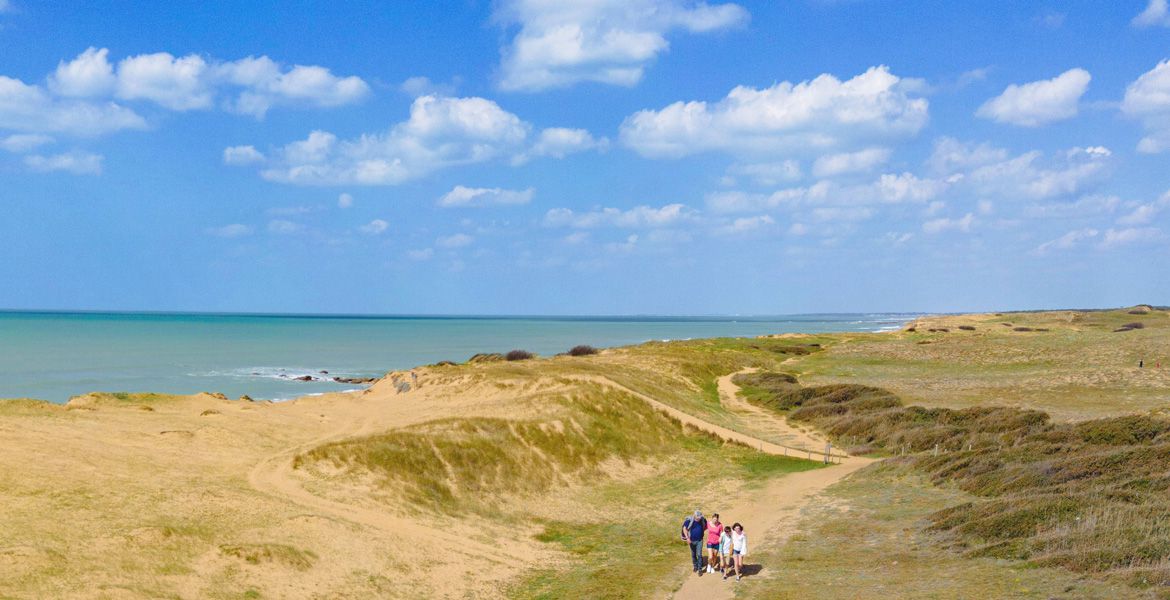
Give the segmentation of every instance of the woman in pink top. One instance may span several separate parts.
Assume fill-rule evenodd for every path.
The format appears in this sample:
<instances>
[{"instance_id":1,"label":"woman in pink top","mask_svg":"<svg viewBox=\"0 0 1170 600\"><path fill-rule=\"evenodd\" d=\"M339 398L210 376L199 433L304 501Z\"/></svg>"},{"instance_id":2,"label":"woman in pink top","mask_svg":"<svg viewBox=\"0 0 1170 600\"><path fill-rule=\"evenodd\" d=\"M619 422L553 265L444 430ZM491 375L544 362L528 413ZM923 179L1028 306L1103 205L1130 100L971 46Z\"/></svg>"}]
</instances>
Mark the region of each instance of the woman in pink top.
<instances>
[{"instance_id":1,"label":"woman in pink top","mask_svg":"<svg viewBox=\"0 0 1170 600\"><path fill-rule=\"evenodd\" d=\"M706 569L707 573L713 573L719 564L719 552L720 538L724 528L720 521L718 513L712 514L712 520L708 522L706 537L706 546L708 550L709 557ZM717 565L713 569L713 565Z\"/></svg>"}]
</instances>

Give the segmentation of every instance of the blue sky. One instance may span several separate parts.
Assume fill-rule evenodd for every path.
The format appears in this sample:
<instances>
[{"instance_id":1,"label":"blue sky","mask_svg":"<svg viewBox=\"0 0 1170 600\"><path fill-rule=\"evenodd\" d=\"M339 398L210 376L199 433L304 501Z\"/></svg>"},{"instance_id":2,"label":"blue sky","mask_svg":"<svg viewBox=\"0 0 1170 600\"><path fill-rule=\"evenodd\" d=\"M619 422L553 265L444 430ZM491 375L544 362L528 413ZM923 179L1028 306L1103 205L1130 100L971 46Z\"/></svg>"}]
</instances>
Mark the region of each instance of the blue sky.
<instances>
[{"instance_id":1,"label":"blue sky","mask_svg":"<svg viewBox=\"0 0 1170 600\"><path fill-rule=\"evenodd\" d=\"M763 314L829 311L945 311L1170 303L1170 12L1166 0L948 3L884 0L800 0L732 3L679 0L517 0L416 3L202 2L90 2L83 5L0 0L0 308L479 314Z\"/></svg>"}]
</instances>

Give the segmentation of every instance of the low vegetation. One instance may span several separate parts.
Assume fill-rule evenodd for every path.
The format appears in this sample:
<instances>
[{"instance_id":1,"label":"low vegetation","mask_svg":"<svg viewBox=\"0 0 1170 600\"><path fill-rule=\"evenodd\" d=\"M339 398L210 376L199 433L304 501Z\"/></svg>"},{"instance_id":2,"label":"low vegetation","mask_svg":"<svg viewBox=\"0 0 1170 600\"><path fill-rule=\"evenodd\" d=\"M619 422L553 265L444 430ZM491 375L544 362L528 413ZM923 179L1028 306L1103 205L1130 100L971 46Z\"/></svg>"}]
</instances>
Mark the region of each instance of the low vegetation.
<instances>
[{"instance_id":1,"label":"low vegetation","mask_svg":"<svg viewBox=\"0 0 1170 600\"><path fill-rule=\"evenodd\" d=\"M296 457L297 468L318 468L325 465L357 475L371 474L387 489L397 490L417 509L442 512L490 511L496 502L510 495L540 493L556 485L568 485L600 474L601 465L608 460L633 461L666 455L679 449L680 425L640 400L621 393L595 391L549 399L542 408L549 416L539 420L515 420L491 418L450 418L377 435L329 443Z\"/></svg>"},{"instance_id":2,"label":"low vegetation","mask_svg":"<svg viewBox=\"0 0 1170 600\"><path fill-rule=\"evenodd\" d=\"M505 356L506 361L514 361L527 360L535 358L536 354L520 349L510 350Z\"/></svg>"},{"instance_id":3,"label":"low vegetation","mask_svg":"<svg viewBox=\"0 0 1170 600\"><path fill-rule=\"evenodd\" d=\"M891 454L937 483L952 485L979 498L932 514L930 529L952 535L958 548L969 556L1022 559L1034 565L1062 567L1073 571L1122 577L1132 585L1170 585L1170 479L1165 466L1170 463L1170 419L1155 414L1126 416L1073 423L1053 423L1044 412L1006 407L980 407L957 409L905 406L894 394L877 387L842 384L775 391L756 403L788 414L789 419L815 425L851 451Z\"/></svg>"},{"instance_id":4,"label":"low vegetation","mask_svg":"<svg viewBox=\"0 0 1170 600\"><path fill-rule=\"evenodd\" d=\"M594 355L599 353L598 349L589 345L576 345L567 352L567 355L576 357Z\"/></svg>"}]
</instances>

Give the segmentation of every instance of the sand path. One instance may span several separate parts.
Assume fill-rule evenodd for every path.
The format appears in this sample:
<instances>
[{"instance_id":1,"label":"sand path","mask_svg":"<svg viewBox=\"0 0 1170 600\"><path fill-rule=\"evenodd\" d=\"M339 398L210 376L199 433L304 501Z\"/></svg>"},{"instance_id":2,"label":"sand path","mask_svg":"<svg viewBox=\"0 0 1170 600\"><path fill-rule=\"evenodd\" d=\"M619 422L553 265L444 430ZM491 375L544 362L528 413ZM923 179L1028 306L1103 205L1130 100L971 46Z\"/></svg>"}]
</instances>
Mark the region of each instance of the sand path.
<instances>
[{"instance_id":1,"label":"sand path","mask_svg":"<svg viewBox=\"0 0 1170 600\"><path fill-rule=\"evenodd\" d=\"M721 402L725 407L743 417L749 418L753 426L769 434L780 441L781 445L823 453L827 440L814 431L805 431L789 424L786 418L781 418L773 413L740 398L738 386L731 381L735 375L758 372L758 368L749 368L718 378L717 385Z\"/></svg>"},{"instance_id":2,"label":"sand path","mask_svg":"<svg viewBox=\"0 0 1170 600\"><path fill-rule=\"evenodd\" d=\"M790 536L799 517L801 508L826 488L874 461L863 457L848 457L839 464L819 469L786 475L773 481L755 495L719 509L728 516L727 523L736 522L743 523L749 540L748 555L744 562L746 567L758 564L752 561L751 553L762 544L771 545L783 542ZM730 381L733 374L718 379L718 387L722 401L730 410L743 411L756 419L772 420L776 431L785 432L798 442L823 446L822 438L790 427L785 420L767 413L737 398L739 387ZM680 600L734 598L736 582L732 579L724 580L719 572L700 576L690 575L672 598ZM762 444L761 451L776 454L769 444ZM766 565L752 571L755 576L771 567Z\"/></svg>"}]
</instances>

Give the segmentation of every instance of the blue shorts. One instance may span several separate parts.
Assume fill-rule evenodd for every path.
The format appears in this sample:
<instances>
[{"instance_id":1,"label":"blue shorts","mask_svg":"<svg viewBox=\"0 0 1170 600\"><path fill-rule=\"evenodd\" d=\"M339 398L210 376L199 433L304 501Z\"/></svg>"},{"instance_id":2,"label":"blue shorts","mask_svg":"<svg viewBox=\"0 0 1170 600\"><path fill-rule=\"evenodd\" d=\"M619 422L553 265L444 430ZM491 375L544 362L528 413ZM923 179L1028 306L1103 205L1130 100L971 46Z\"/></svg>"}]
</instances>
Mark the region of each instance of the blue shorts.
<instances>
[{"instance_id":1,"label":"blue shorts","mask_svg":"<svg viewBox=\"0 0 1170 600\"><path fill-rule=\"evenodd\" d=\"M719 548L719 544L717 543L709 543L705 546L709 549L718 550Z\"/></svg>"},{"instance_id":2,"label":"blue shorts","mask_svg":"<svg viewBox=\"0 0 1170 600\"><path fill-rule=\"evenodd\" d=\"M733 550L733 554L737 556L740 555L741 555L741 551L739 550Z\"/></svg>"}]
</instances>

